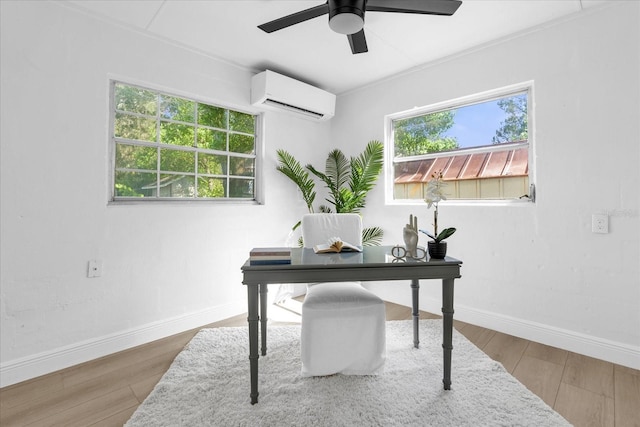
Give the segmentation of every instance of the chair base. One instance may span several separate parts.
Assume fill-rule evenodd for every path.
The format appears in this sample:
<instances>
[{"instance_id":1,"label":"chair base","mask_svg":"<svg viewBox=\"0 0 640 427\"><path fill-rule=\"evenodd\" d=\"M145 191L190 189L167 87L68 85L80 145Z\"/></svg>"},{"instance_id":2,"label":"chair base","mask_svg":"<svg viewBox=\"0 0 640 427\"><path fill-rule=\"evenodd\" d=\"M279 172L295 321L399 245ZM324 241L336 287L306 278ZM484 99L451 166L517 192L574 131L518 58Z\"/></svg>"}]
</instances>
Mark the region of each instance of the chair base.
<instances>
[{"instance_id":1,"label":"chair base","mask_svg":"<svg viewBox=\"0 0 640 427\"><path fill-rule=\"evenodd\" d=\"M340 282L338 283L321 283L308 286L308 291L302 306L301 344L302 376L325 376L339 373L347 375L373 375L383 371L386 354L386 344L385 325L386 315L384 301L355 282Z\"/></svg>"}]
</instances>

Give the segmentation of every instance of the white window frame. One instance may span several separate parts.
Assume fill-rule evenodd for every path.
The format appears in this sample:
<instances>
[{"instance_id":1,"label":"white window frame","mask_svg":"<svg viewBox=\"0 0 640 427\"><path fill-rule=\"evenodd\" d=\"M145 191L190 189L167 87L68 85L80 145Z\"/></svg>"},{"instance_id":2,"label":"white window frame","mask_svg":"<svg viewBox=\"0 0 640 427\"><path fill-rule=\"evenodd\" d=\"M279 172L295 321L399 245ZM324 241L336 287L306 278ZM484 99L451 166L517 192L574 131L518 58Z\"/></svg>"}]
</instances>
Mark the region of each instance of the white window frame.
<instances>
[{"instance_id":1,"label":"white window frame","mask_svg":"<svg viewBox=\"0 0 640 427\"><path fill-rule=\"evenodd\" d=\"M515 206L531 206L535 200L535 140L534 85L533 80L524 82L433 104L387 115L384 120L384 150L385 166L384 164L385 205L424 205L424 200L418 199L394 199L394 176L395 172L394 161L395 154L393 121L414 117L491 101L527 92L528 130L528 142L529 196L516 199L456 199L444 200L440 203L444 205L502 206L506 205ZM432 158L445 156L449 156L453 153L459 152L500 151L499 143L496 147L463 149L424 155Z\"/></svg>"},{"instance_id":2,"label":"white window frame","mask_svg":"<svg viewBox=\"0 0 640 427\"><path fill-rule=\"evenodd\" d=\"M109 205L130 204L144 204L167 203L176 204L201 203L224 204L263 204L263 173L262 169L264 144L264 114L222 104L218 102L202 99L192 95L168 90L143 83L127 81L127 79L117 78L109 78L109 127L108 131L109 137ZM119 142L132 145L162 147L158 142L149 143L142 141L133 141L122 138L116 138L114 134L116 110L114 103L116 83L139 88L171 97L181 98L194 102L254 116L255 123L254 130L254 154L231 153L237 157L254 158L254 198L233 198L229 197L219 198L187 197L132 197L116 196L115 186L116 172L116 144ZM194 147L186 147L169 145L172 149L192 151L199 153L212 154L221 154L222 152ZM194 177L196 184L198 176L196 163ZM230 173L227 165L227 178L234 177ZM183 123L167 119L162 119L167 122Z\"/></svg>"}]
</instances>

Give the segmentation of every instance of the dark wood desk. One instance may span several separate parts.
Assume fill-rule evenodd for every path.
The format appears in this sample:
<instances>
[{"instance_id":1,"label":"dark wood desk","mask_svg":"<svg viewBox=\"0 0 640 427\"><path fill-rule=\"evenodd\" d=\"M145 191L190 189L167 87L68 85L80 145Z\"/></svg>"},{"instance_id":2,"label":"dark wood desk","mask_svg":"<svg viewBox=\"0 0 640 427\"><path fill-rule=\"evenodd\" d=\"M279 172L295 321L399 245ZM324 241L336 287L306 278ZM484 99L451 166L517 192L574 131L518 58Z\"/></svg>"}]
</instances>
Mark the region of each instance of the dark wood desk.
<instances>
[{"instance_id":1,"label":"dark wood desk","mask_svg":"<svg viewBox=\"0 0 640 427\"><path fill-rule=\"evenodd\" d=\"M258 403L258 324L261 323L261 352L264 357L267 352L267 284L355 281L388 281L411 280L414 347L418 347L419 307L419 279L442 279L443 342L444 374L443 379L444 389L449 391L451 383L451 362L453 315L454 279L461 277L460 272L462 261L448 257L442 260L415 261L417 260L397 261L391 254L391 246L364 247L363 253L315 254L312 249L293 248L291 252L291 264L277 265L250 265L248 260L241 268L243 275L243 284L247 286L248 298L249 351L251 391L250 395L252 404Z\"/></svg>"}]
</instances>

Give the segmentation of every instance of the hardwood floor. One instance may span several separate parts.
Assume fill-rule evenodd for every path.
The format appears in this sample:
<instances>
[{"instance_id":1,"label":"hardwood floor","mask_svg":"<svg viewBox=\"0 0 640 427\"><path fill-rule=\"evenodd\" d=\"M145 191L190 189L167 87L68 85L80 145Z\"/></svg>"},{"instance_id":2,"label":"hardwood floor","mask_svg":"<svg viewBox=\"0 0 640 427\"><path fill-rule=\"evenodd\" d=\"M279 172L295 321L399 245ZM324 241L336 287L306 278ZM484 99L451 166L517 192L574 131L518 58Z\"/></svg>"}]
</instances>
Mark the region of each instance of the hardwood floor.
<instances>
[{"instance_id":1,"label":"hardwood floor","mask_svg":"<svg viewBox=\"0 0 640 427\"><path fill-rule=\"evenodd\" d=\"M0 426L122 426L150 392L182 348L195 334L199 328L18 384L0 389ZM455 328L493 359L502 363L509 372L575 426L596 426L617 427L640 426L640 371L616 365L461 322L455 321ZM293 301L282 307L273 306L269 316L273 324L299 323L299 302ZM387 303L387 320L411 320L410 308ZM246 326L246 315L241 315L204 327ZM421 312L421 318L440 318L429 313Z\"/></svg>"}]
</instances>

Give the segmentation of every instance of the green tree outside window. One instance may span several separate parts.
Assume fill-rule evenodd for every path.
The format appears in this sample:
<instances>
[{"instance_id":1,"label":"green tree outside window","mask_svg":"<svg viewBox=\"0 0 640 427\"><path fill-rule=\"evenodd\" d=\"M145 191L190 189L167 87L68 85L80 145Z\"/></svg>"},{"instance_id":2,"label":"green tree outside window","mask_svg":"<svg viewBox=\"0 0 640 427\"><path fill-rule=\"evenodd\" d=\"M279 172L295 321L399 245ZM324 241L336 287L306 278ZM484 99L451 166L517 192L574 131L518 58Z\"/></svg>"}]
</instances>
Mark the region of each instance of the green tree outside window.
<instances>
[{"instance_id":1,"label":"green tree outside window","mask_svg":"<svg viewBox=\"0 0 640 427\"><path fill-rule=\"evenodd\" d=\"M115 82L113 86L113 136L115 169L114 174L114 198L232 198L255 199L255 190L256 116L154 91L147 89Z\"/></svg>"}]
</instances>

